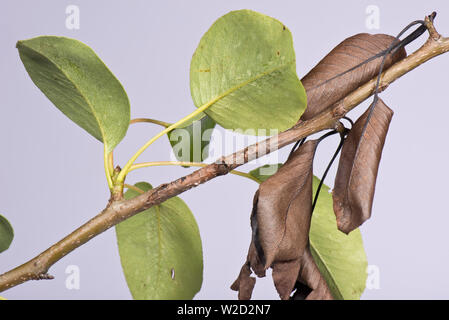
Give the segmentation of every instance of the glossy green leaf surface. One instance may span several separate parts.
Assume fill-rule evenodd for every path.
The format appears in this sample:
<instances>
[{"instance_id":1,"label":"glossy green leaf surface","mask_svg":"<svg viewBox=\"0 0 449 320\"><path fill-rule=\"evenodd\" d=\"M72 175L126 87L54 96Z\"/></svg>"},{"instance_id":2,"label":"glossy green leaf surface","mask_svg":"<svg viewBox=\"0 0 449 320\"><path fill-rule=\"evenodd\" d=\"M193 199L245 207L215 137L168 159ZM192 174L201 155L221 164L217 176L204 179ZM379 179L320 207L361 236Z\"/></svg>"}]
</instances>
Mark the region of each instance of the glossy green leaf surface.
<instances>
[{"instance_id":1,"label":"glossy green leaf surface","mask_svg":"<svg viewBox=\"0 0 449 320\"><path fill-rule=\"evenodd\" d=\"M192 58L190 70L190 84L192 97L196 106L211 105L205 112L216 122L225 128L245 130L248 134L263 135L270 135L268 130L273 129L283 131L293 126L304 111L307 103L306 93L296 73L296 64L291 33L282 23L275 19L250 10L240 10L231 12L218 19L203 36Z\"/></svg>"},{"instance_id":2,"label":"glossy green leaf surface","mask_svg":"<svg viewBox=\"0 0 449 320\"><path fill-rule=\"evenodd\" d=\"M123 270L129 288L134 299L144 300L161 299L192 299L201 288L203 273L202 246L198 227L195 218L185 203L179 197L175 197L136 215L122 222L116 226L117 241ZM144 191L151 189L151 185L142 181L134 186ZM139 195L137 191L129 189L124 198L129 199Z\"/></svg>"},{"instance_id":3,"label":"glossy green leaf surface","mask_svg":"<svg viewBox=\"0 0 449 320\"><path fill-rule=\"evenodd\" d=\"M126 134L130 119L130 106L128 98L121 84L90 47L77 40L63 37L49 36L42 36L27 40L19 41L17 45L21 59L29 75L35 84L49 99L53 104L69 118L97 139L103 142L106 146L107 151L111 151L123 138Z\"/></svg>"}]
</instances>

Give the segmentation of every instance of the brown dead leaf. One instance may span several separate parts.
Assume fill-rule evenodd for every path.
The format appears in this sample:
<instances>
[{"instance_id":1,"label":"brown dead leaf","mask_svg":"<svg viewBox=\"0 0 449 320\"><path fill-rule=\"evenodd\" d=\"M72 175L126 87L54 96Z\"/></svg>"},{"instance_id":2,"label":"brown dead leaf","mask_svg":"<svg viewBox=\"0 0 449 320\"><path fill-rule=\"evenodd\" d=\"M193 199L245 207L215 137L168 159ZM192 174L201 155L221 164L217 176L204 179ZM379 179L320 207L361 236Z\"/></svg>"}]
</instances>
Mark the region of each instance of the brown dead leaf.
<instances>
[{"instance_id":1,"label":"brown dead leaf","mask_svg":"<svg viewBox=\"0 0 449 320\"><path fill-rule=\"evenodd\" d=\"M393 111L385 105L383 101L379 99L362 137L362 132L369 113L369 109L356 121L344 142L340 159L333 192L333 201L334 211L336 215L338 228L344 233L348 233L358 227L365 221L370 218L379 164L383 147L391 119L393 115Z\"/></svg>"},{"instance_id":2,"label":"brown dead leaf","mask_svg":"<svg viewBox=\"0 0 449 320\"><path fill-rule=\"evenodd\" d=\"M301 263L300 270L297 282L295 286L297 288L295 292L292 297L292 299L297 300L333 300L333 297L327 284L324 278L321 274L314 260L310 251L310 247L308 245L301 259Z\"/></svg>"},{"instance_id":3,"label":"brown dead leaf","mask_svg":"<svg viewBox=\"0 0 449 320\"><path fill-rule=\"evenodd\" d=\"M262 183L254 196L251 223L253 234L246 262L241 271L238 278L230 288L239 291L239 298L245 299L250 298L254 283L250 276L249 267L260 277L264 277L266 269L270 267L273 269L272 277L277 291L282 299L289 299L295 284L299 278L306 277L303 281L312 288L313 296L318 297L323 287L317 283L316 265L310 261L308 251L310 226L312 211L312 198L313 160L318 140L306 142L290 156L286 163L272 176Z\"/></svg>"},{"instance_id":4,"label":"brown dead leaf","mask_svg":"<svg viewBox=\"0 0 449 320\"><path fill-rule=\"evenodd\" d=\"M249 262L246 262L242 267L240 273L238 277L233 284L232 283L231 289L235 291L238 291L238 299L241 300L250 300L256 280L255 278L250 276L252 272L250 268Z\"/></svg>"},{"instance_id":5,"label":"brown dead leaf","mask_svg":"<svg viewBox=\"0 0 449 320\"><path fill-rule=\"evenodd\" d=\"M383 34L373 34L361 33L346 39L338 45L328 54L301 80L307 94L308 101L308 105L304 113L301 117L301 120L308 120L329 107L363 84L374 78L378 74L382 60L381 56L365 64L358 68L322 85L323 82L357 65L367 59L386 49L391 45L395 38L389 35ZM385 59L384 70L405 57L407 52L402 48L391 55L391 54Z\"/></svg>"},{"instance_id":6,"label":"brown dead leaf","mask_svg":"<svg viewBox=\"0 0 449 320\"><path fill-rule=\"evenodd\" d=\"M305 142L286 162L276 173L260 185L255 209L253 209L253 215L257 220L257 237L254 242L259 243L263 253L263 261L265 270L276 261L289 261L300 257L307 245L311 216L312 194L312 181L313 177L312 168L313 160L318 140Z\"/></svg>"}]
</instances>

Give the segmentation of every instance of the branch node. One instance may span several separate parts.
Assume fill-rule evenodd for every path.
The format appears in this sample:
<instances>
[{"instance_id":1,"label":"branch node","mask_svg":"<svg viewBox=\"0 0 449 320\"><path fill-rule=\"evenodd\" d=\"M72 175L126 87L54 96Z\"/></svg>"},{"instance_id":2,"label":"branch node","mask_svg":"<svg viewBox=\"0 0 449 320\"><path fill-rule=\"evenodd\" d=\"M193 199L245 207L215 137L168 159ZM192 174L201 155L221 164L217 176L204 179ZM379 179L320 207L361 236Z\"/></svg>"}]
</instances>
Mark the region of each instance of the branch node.
<instances>
[{"instance_id":1,"label":"branch node","mask_svg":"<svg viewBox=\"0 0 449 320\"><path fill-rule=\"evenodd\" d=\"M342 102L340 101L337 106L335 106L332 110L332 114L334 118L340 118L344 116L347 112L346 107L345 109L344 103L340 103Z\"/></svg>"},{"instance_id":2,"label":"branch node","mask_svg":"<svg viewBox=\"0 0 449 320\"><path fill-rule=\"evenodd\" d=\"M378 93L382 92L388 88L389 84L388 82L381 82L378 89Z\"/></svg>"},{"instance_id":3,"label":"branch node","mask_svg":"<svg viewBox=\"0 0 449 320\"><path fill-rule=\"evenodd\" d=\"M54 279L54 276L48 273L42 273L38 275L33 277L32 280L50 280Z\"/></svg>"},{"instance_id":4,"label":"branch node","mask_svg":"<svg viewBox=\"0 0 449 320\"><path fill-rule=\"evenodd\" d=\"M217 169L217 176L224 175L228 173L232 170L231 169L229 165L223 160L225 158L222 158L215 164Z\"/></svg>"},{"instance_id":5,"label":"branch node","mask_svg":"<svg viewBox=\"0 0 449 320\"><path fill-rule=\"evenodd\" d=\"M346 128L343 124L343 123L339 121L337 122L336 123L334 127L335 132L336 131L342 135L346 132Z\"/></svg>"}]
</instances>

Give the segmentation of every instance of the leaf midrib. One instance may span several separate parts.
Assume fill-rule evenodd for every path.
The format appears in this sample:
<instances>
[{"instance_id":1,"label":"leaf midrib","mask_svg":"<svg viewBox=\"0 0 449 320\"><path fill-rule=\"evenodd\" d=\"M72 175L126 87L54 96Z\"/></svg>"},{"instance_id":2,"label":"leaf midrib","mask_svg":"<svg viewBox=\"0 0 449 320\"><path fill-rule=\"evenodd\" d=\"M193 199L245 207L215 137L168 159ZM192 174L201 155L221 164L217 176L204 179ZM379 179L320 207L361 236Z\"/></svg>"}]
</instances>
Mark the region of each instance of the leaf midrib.
<instances>
[{"instance_id":1,"label":"leaf midrib","mask_svg":"<svg viewBox=\"0 0 449 320\"><path fill-rule=\"evenodd\" d=\"M230 94L255 81L268 75L274 72L288 67L294 64L295 64L296 60L294 59L284 64L268 70L259 74L254 77L247 80L236 86L232 87L213 99L208 102L205 103L201 106L197 108L199 108L207 106L211 106L220 100L224 98Z\"/></svg>"}]
</instances>

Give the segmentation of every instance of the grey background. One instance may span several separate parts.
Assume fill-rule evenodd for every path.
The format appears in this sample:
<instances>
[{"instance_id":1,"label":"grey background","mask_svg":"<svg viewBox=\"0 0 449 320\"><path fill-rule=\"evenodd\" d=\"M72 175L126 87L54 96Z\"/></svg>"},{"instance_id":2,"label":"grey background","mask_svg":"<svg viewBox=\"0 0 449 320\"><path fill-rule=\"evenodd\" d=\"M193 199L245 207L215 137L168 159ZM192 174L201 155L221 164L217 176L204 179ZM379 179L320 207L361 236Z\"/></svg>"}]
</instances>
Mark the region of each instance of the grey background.
<instances>
[{"instance_id":1,"label":"grey background","mask_svg":"<svg viewBox=\"0 0 449 320\"><path fill-rule=\"evenodd\" d=\"M380 29L372 31L395 34L412 20L421 19L435 9L438 13L436 25L441 34L449 35L449 4L445 1L204 1L17 1L2 1L0 13L0 86L1 94L0 139L0 210L13 224L16 236L11 248L0 256L0 273L31 258L89 219L104 207L108 196L102 161L102 146L58 111L32 83L20 62L15 45L16 41L40 35L62 35L79 39L91 46L111 69L127 90L132 106L132 117L146 116L172 122L193 111L189 88L189 67L190 59L202 35L217 18L232 10L247 8L275 17L289 27L293 34L299 75L303 75L331 49L343 39L356 33L365 32L366 6L373 4L380 7ZM446 229L449 221L447 186L449 179L447 140L449 136L447 95L448 85L449 55L443 55L427 63L395 82L381 97L395 112L381 163L372 219L361 227L369 264L378 266L380 271L380 289L366 290L364 299L449 299L448 251L449 234ZM258 186L253 182L228 174L181 195L197 218L202 236L205 261L204 282L197 299L237 298L229 288L245 257L250 238L249 217L253 193ZM130 299L130 295L122 273L113 230L109 230L67 256L50 269L56 280L26 283L1 294L10 299ZM157 126L140 125L130 128L127 137L117 149L116 158L121 165L150 137L161 129ZM155 185L172 180L192 170L173 167L161 167L132 172L128 182L146 180ZM170 147L163 137L140 158L147 161L168 160ZM79 5L81 13L81 29L68 31L65 26L65 7L71 4ZM81 290L67 290L65 268L70 265L78 265L81 273ZM257 281L254 298L278 298L268 277ZM320 149L315 165L316 172L321 173L337 141L329 140ZM354 118L366 107L366 103L350 114ZM424 37L407 49L411 51L424 41ZM284 150L280 154L281 160L288 151ZM241 170L251 170L251 164Z\"/></svg>"}]
</instances>

